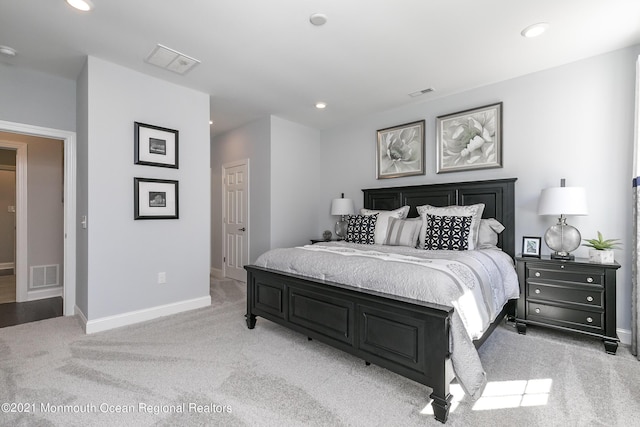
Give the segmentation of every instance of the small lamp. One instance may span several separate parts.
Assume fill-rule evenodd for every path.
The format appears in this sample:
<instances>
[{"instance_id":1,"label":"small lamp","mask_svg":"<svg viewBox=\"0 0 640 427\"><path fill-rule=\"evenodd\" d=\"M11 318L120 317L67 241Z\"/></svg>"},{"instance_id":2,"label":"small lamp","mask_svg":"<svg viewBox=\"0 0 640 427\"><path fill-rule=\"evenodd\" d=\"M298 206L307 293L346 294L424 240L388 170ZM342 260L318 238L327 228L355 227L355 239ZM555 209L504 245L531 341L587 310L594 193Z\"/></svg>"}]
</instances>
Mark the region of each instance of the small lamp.
<instances>
[{"instance_id":1,"label":"small lamp","mask_svg":"<svg viewBox=\"0 0 640 427\"><path fill-rule=\"evenodd\" d=\"M546 232L544 236L545 242L550 249L554 251L550 257L554 259L561 259L568 260L575 258L569 253L578 248L582 240L580 232L574 227L566 223L565 215L588 215L585 189L581 187L565 187L565 179L561 179L561 186L544 189L541 192L538 204L538 215L551 215L558 216L558 223L550 227Z\"/></svg>"},{"instance_id":2,"label":"small lamp","mask_svg":"<svg viewBox=\"0 0 640 427\"><path fill-rule=\"evenodd\" d=\"M339 239L341 240L345 238L347 229L347 222L344 217L345 215L349 215L354 213L354 207L352 199L344 199L344 193L342 193L342 197L340 198L333 199L331 205L331 215L340 215L341 219L335 223L335 232Z\"/></svg>"}]
</instances>

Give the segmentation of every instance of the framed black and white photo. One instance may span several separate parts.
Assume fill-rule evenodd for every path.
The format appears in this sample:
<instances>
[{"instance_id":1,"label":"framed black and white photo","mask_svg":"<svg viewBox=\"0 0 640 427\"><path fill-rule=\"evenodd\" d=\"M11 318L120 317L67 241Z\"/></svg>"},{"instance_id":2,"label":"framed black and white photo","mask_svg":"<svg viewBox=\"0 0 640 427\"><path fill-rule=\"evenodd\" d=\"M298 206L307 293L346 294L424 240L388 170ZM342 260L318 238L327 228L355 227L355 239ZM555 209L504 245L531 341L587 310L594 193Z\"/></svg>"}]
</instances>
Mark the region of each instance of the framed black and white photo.
<instances>
[{"instance_id":1,"label":"framed black and white photo","mask_svg":"<svg viewBox=\"0 0 640 427\"><path fill-rule=\"evenodd\" d=\"M502 167L502 102L448 115L437 117L436 121L437 131L436 141L437 161L437 173L451 172Z\"/></svg>"},{"instance_id":2,"label":"framed black and white photo","mask_svg":"<svg viewBox=\"0 0 640 427\"><path fill-rule=\"evenodd\" d=\"M376 164L377 170L377 179L393 178L425 174L424 161L425 131L425 120L414 122L379 130L377 132L377 160Z\"/></svg>"},{"instance_id":3,"label":"framed black and white photo","mask_svg":"<svg viewBox=\"0 0 640 427\"><path fill-rule=\"evenodd\" d=\"M141 178L137 177L134 180L134 219L178 219L178 181L170 180Z\"/></svg>"},{"instance_id":4,"label":"framed black and white photo","mask_svg":"<svg viewBox=\"0 0 640 427\"><path fill-rule=\"evenodd\" d=\"M173 168L178 168L178 141L179 131L138 122L134 122L134 164Z\"/></svg>"},{"instance_id":5,"label":"framed black and white photo","mask_svg":"<svg viewBox=\"0 0 640 427\"><path fill-rule=\"evenodd\" d=\"M522 256L527 257L534 257L541 258L541 238L537 237L523 236L522 252Z\"/></svg>"}]
</instances>

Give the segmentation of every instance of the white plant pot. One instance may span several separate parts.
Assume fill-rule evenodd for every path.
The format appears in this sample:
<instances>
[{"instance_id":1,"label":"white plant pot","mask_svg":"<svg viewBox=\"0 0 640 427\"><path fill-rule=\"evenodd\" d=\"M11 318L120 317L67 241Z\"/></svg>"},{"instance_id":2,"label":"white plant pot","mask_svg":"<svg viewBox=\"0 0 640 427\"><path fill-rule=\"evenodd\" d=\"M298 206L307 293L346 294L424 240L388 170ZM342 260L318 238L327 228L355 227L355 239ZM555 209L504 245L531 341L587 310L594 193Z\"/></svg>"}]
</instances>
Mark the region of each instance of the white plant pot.
<instances>
[{"instance_id":1,"label":"white plant pot","mask_svg":"<svg viewBox=\"0 0 640 427\"><path fill-rule=\"evenodd\" d=\"M614 250L603 250L589 249L589 261L596 263L614 263Z\"/></svg>"}]
</instances>

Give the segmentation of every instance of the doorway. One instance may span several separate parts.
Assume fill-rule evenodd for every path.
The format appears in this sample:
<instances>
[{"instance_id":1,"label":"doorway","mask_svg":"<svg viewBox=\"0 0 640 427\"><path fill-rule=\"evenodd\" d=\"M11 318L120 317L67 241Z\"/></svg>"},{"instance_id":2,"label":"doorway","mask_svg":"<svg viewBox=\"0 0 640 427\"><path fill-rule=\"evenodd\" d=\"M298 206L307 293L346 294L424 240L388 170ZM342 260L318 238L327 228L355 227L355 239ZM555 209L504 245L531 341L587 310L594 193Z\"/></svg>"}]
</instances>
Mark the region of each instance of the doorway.
<instances>
[{"instance_id":1,"label":"doorway","mask_svg":"<svg viewBox=\"0 0 640 427\"><path fill-rule=\"evenodd\" d=\"M223 198L223 276L245 282L247 277L243 267L248 263L249 255L249 196L249 158L238 162L230 163L222 165L223 188L222 190Z\"/></svg>"},{"instance_id":2,"label":"doorway","mask_svg":"<svg viewBox=\"0 0 640 427\"><path fill-rule=\"evenodd\" d=\"M0 132L6 132L23 136L32 136L63 140L63 170L62 197L64 201L63 218L63 265L61 274L63 286L63 304L62 311L65 316L73 315L75 311L76 295L76 153L76 139L75 132L66 131L12 122L0 121ZM0 148L16 149L16 179L18 190L16 196L16 252L15 271L18 284L17 289L17 299L25 298L19 292L26 292L28 275L26 218L27 206L25 193L26 189L26 144L15 142L0 142ZM21 167L21 161L24 161L24 167Z\"/></svg>"},{"instance_id":3,"label":"doorway","mask_svg":"<svg viewBox=\"0 0 640 427\"><path fill-rule=\"evenodd\" d=\"M14 150L0 149L0 304L16 302L15 254L15 222L16 178L16 154Z\"/></svg>"}]
</instances>

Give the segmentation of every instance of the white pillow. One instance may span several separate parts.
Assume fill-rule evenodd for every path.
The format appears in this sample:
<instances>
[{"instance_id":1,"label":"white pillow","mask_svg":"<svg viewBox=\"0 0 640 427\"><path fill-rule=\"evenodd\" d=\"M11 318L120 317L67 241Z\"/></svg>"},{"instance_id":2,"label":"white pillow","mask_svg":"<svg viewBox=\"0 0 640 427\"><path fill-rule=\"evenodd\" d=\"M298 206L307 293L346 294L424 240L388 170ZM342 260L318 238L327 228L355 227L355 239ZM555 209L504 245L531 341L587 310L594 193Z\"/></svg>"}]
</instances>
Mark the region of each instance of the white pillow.
<instances>
[{"instance_id":1,"label":"white pillow","mask_svg":"<svg viewBox=\"0 0 640 427\"><path fill-rule=\"evenodd\" d=\"M498 234L502 232L506 228L501 223L494 218L488 219L481 219L480 223L478 241L478 249L490 249L497 248Z\"/></svg>"},{"instance_id":2,"label":"white pillow","mask_svg":"<svg viewBox=\"0 0 640 427\"><path fill-rule=\"evenodd\" d=\"M410 207L408 206L404 206L394 210L387 211L383 210L377 210L361 209L360 214L363 215L367 215L378 214L378 217L375 230L375 244L384 244L387 236L389 218L405 219L407 217Z\"/></svg>"},{"instance_id":3,"label":"white pillow","mask_svg":"<svg viewBox=\"0 0 640 427\"><path fill-rule=\"evenodd\" d=\"M429 205L418 206L417 210L422 219L422 228L419 237L419 246L424 249L426 232L428 225L426 215L428 214L440 216L471 216L472 218L471 226L468 245L468 249L471 250L476 249L478 245L478 241L480 222L485 205L481 203L467 206L457 206L437 207Z\"/></svg>"},{"instance_id":4,"label":"white pillow","mask_svg":"<svg viewBox=\"0 0 640 427\"><path fill-rule=\"evenodd\" d=\"M421 229L421 218L413 218L408 220L404 220L391 217L389 219L388 232L384 244L392 246L406 246L415 248L417 243L419 234Z\"/></svg>"}]
</instances>

